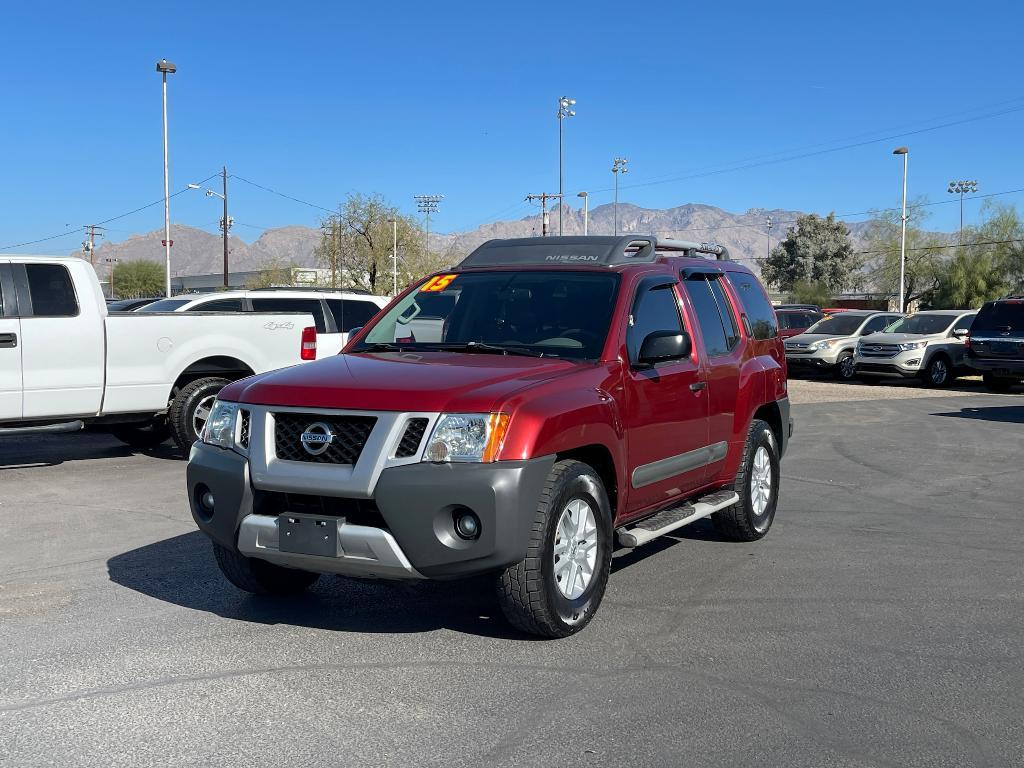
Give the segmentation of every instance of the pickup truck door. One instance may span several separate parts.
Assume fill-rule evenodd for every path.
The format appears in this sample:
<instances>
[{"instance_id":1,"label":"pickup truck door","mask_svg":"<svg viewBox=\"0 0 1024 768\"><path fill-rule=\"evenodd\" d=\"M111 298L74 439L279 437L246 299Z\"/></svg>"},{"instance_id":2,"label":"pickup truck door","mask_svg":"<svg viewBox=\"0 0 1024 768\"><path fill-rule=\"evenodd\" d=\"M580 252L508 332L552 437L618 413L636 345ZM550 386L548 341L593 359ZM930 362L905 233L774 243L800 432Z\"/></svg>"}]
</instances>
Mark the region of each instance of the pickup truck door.
<instances>
[{"instance_id":1,"label":"pickup truck door","mask_svg":"<svg viewBox=\"0 0 1024 768\"><path fill-rule=\"evenodd\" d=\"M0 261L0 421L22 419L22 351L20 321L17 315L17 299L9 261Z\"/></svg>"},{"instance_id":2,"label":"pickup truck door","mask_svg":"<svg viewBox=\"0 0 1024 768\"><path fill-rule=\"evenodd\" d=\"M92 415L99 412L103 396L105 362L105 333L104 316L100 313L99 296L76 294L76 282L65 263L20 263L12 260L11 266L17 291L21 330L20 342L23 368L23 418L48 418ZM75 266L84 292L89 288L83 270L92 269L84 263Z\"/></svg>"},{"instance_id":3,"label":"pickup truck door","mask_svg":"<svg viewBox=\"0 0 1024 768\"><path fill-rule=\"evenodd\" d=\"M680 301L675 278L668 275L642 277L636 286L626 333L626 361L624 377L625 403L623 414L627 443L629 488L627 498L627 515L686 494L701 485L707 461L708 405L704 372L694 351L691 357L665 362L649 367L638 366L637 361L641 344L646 336L655 331L692 331L689 325L682 322Z\"/></svg>"}]
</instances>

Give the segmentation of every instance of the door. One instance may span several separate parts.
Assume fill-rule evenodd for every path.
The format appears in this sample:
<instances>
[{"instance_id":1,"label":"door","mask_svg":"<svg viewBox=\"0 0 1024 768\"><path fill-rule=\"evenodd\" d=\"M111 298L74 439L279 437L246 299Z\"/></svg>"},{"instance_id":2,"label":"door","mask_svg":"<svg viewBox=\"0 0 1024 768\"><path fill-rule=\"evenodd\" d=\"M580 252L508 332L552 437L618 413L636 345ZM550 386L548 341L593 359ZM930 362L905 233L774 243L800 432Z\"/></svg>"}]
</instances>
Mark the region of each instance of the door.
<instances>
[{"instance_id":1,"label":"door","mask_svg":"<svg viewBox=\"0 0 1024 768\"><path fill-rule=\"evenodd\" d=\"M622 414L627 438L629 487L627 506L627 514L665 502L695 489L702 484L705 466L710 458L707 454L708 412L704 373L695 353L687 358L644 367L637 362L641 345L647 335L656 331L690 332L681 319L681 309L675 277L663 276L643 278L636 288L626 336L626 371L624 377L625 408Z\"/></svg>"},{"instance_id":2,"label":"door","mask_svg":"<svg viewBox=\"0 0 1024 768\"><path fill-rule=\"evenodd\" d=\"M745 439L746 435L737 434L736 408L739 398L740 370L743 350L736 311L726 289L723 275L719 272L697 272L688 270L684 274L683 286L692 308L701 341L707 386L707 400L709 411L708 425L709 429L708 444L712 453L712 460L706 465L703 480L705 484L715 481L723 470L729 443Z\"/></svg>"},{"instance_id":3,"label":"door","mask_svg":"<svg viewBox=\"0 0 1024 768\"><path fill-rule=\"evenodd\" d=\"M17 315L17 302L11 270L9 262L0 261L0 421L20 419L22 415L23 385L22 374L22 351L20 321Z\"/></svg>"},{"instance_id":4,"label":"door","mask_svg":"<svg viewBox=\"0 0 1024 768\"><path fill-rule=\"evenodd\" d=\"M105 338L104 319L97 304L99 296L85 295L80 302L68 265L60 263L11 263L18 293L23 367L23 417L27 419L95 415L101 408L105 366L104 353ZM90 268L84 264L75 266L86 286L84 270Z\"/></svg>"}]
</instances>

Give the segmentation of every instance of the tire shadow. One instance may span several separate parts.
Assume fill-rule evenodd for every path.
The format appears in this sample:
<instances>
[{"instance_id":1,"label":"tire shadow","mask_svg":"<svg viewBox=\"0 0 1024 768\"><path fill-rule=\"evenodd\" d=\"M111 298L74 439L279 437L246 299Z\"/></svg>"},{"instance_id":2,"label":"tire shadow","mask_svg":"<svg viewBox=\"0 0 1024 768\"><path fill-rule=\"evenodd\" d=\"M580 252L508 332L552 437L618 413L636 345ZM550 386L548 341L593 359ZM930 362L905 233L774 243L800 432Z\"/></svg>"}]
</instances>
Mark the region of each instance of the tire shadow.
<instances>
[{"instance_id":1,"label":"tire shadow","mask_svg":"<svg viewBox=\"0 0 1024 768\"><path fill-rule=\"evenodd\" d=\"M257 596L240 591L223 577L214 561L211 541L197 530L112 556L107 562L110 581L165 602L235 620L265 624L283 624L342 632L377 633L413 633L447 629L466 634L503 639L537 639L517 632L506 623L494 593L494 576L450 581L390 581L324 576L306 593L290 597Z\"/></svg>"}]
</instances>

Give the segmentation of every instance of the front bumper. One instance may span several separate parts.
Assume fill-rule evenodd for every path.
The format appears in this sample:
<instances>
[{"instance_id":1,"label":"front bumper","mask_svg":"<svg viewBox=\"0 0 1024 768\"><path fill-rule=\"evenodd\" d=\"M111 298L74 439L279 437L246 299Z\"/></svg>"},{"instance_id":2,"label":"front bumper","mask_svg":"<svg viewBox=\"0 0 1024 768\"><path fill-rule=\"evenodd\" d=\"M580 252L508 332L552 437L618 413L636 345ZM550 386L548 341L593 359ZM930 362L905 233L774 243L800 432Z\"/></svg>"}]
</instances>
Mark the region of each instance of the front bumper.
<instances>
[{"instance_id":1,"label":"front bumper","mask_svg":"<svg viewBox=\"0 0 1024 768\"><path fill-rule=\"evenodd\" d=\"M198 527L218 544L273 563L314 572L385 578L450 578L497 571L524 558L542 487L555 459L551 456L524 461L483 464L444 464L418 463L382 470L369 503L379 511L379 525L356 524L336 515L318 515L330 524L324 529L337 538L337 557L280 551L277 515L259 514L261 490L253 487L246 458L234 452L198 443L193 446L186 474L191 511ZM469 541L459 538L454 532L454 513L470 509L480 520L479 538ZM208 489L216 500L211 514L202 507L199 500Z\"/></svg>"},{"instance_id":2,"label":"front bumper","mask_svg":"<svg viewBox=\"0 0 1024 768\"><path fill-rule=\"evenodd\" d=\"M924 349L900 352L897 356L883 358L855 355L855 366L858 375L885 377L912 378L920 374L925 353Z\"/></svg>"},{"instance_id":3,"label":"front bumper","mask_svg":"<svg viewBox=\"0 0 1024 768\"><path fill-rule=\"evenodd\" d=\"M822 370L834 367L837 363L839 355L842 350L836 350L826 349L824 350L819 350L809 353L798 353L794 354L787 351L786 356L787 366L791 368L804 369L817 369Z\"/></svg>"}]
</instances>

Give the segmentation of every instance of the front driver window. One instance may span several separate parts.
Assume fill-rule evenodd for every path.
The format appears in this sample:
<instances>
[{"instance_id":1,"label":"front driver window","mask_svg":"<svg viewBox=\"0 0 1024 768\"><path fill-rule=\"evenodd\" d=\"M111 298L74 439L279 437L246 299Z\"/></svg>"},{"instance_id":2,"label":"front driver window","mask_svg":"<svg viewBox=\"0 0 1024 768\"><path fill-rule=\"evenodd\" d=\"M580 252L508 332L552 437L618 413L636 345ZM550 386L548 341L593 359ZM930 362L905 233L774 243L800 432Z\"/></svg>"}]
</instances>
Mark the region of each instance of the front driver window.
<instances>
[{"instance_id":1,"label":"front driver window","mask_svg":"<svg viewBox=\"0 0 1024 768\"><path fill-rule=\"evenodd\" d=\"M637 297L631 317L631 322L627 330L627 348L630 359L634 361L638 359L640 348L646 336L655 331L675 331L679 332L683 331L675 292L667 285L642 291Z\"/></svg>"}]
</instances>

